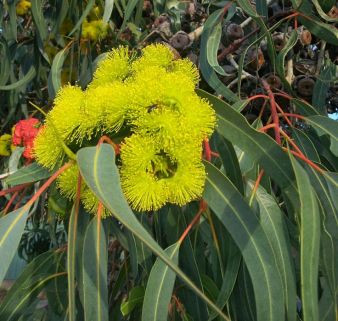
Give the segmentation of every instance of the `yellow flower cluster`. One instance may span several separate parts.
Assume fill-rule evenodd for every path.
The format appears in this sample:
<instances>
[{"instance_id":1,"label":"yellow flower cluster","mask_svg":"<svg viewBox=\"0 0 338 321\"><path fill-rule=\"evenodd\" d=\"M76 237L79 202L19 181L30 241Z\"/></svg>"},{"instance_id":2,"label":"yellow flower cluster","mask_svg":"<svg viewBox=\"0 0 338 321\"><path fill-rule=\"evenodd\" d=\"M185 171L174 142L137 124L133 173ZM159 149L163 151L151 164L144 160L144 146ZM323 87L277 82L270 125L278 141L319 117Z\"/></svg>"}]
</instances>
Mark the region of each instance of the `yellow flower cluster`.
<instances>
[{"instance_id":1,"label":"yellow flower cluster","mask_svg":"<svg viewBox=\"0 0 338 321\"><path fill-rule=\"evenodd\" d=\"M156 44L143 48L141 57L137 58L124 47L112 50L99 64L91 83L85 91L75 86L66 86L60 90L55 100L53 109L47 115L44 126L35 141L35 155L38 162L44 166L51 168L59 166L66 158L62 142L75 152L83 146L94 145L103 134L110 136L118 144L121 140L121 184L126 198L134 209L140 211L157 210L167 203L182 205L200 197L204 188L205 172L201 159L203 139L211 135L215 125L215 114L208 102L198 97L194 90L199 80L198 70L188 59L175 60L172 52L164 45ZM71 199L75 198L78 176L78 168L76 164L58 178L58 186L65 196ZM81 200L88 211L96 212L98 201L88 187L83 183L81 190Z\"/></svg>"},{"instance_id":2,"label":"yellow flower cluster","mask_svg":"<svg viewBox=\"0 0 338 321\"><path fill-rule=\"evenodd\" d=\"M95 20L91 21L85 20L82 25L82 38L88 39L95 42L102 40L102 39L106 38L108 30L108 24L102 20L100 18L99 20Z\"/></svg>"},{"instance_id":3,"label":"yellow flower cluster","mask_svg":"<svg viewBox=\"0 0 338 321\"><path fill-rule=\"evenodd\" d=\"M9 134L4 134L0 136L0 156L10 156L16 147L12 144L12 136Z\"/></svg>"},{"instance_id":4,"label":"yellow flower cluster","mask_svg":"<svg viewBox=\"0 0 338 321\"><path fill-rule=\"evenodd\" d=\"M16 14L22 16L26 14L28 14L27 13L31 7L31 1L23 0L21 0L17 3L16 8Z\"/></svg>"}]
</instances>

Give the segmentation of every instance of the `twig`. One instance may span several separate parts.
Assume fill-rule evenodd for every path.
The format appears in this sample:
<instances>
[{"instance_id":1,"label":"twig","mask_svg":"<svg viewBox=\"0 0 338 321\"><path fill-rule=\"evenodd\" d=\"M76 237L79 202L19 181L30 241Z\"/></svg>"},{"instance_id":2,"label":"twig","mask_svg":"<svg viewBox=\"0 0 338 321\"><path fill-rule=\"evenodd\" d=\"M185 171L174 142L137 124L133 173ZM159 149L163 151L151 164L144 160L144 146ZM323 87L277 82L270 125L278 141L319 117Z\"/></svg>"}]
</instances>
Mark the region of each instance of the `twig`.
<instances>
[{"instance_id":1,"label":"twig","mask_svg":"<svg viewBox=\"0 0 338 321\"><path fill-rule=\"evenodd\" d=\"M318 59L317 62L315 75L319 75L322 64L324 58L326 45L326 41L325 40L321 40L321 44L320 51L318 55Z\"/></svg>"}]
</instances>

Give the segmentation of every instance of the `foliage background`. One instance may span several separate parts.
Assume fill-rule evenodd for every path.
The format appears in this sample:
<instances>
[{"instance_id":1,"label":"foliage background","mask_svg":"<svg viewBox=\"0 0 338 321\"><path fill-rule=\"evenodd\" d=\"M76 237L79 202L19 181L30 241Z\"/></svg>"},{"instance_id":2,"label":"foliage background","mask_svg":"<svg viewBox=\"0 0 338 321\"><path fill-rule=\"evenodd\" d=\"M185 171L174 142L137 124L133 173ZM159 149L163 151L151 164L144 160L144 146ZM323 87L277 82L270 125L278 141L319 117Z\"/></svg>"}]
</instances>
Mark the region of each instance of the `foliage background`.
<instances>
[{"instance_id":1,"label":"foliage background","mask_svg":"<svg viewBox=\"0 0 338 321\"><path fill-rule=\"evenodd\" d=\"M85 149L79 152L78 161L82 175L103 202L115 215L115 219L103 220L90 216L63 199L53 184L30 204L32 208L22 207L6 215L3 210L0 222L0 281L4 278L16 249L29 263L2 301L0 307L0 320L202 320L275 320L332 321L337 319L337 211L338 125L326 116L337 111L337 51L338 41L336 1L257 1L253 6L248 0L228 1L92 1L59 0L51 1L32 0L30 9L23 15L17 15L18 1L1 1L0 6L0 101L1 133L9 133L16 121L32 116L44 118L29 102L49 111L58 88L69 82L85 88L90 81L98 61L114 46L127 45L136 50L151 42L163 41L174 47L179 55L197 61L202 78L198 93L211 101L218 115L218 128L210 142L211 148L220 155L205 163L208 174L204 196L209 206L198 225L180 242L180 237L199 210L197 201L182 208L168 206L155 213L134 214L123 200L115 165L111 161L114 152L105 144L99 150ZM257 131L269 121L270 109L260 113L264 101L249 98L264 92L263 86L253 80L265 78L271 74L279 76L280 86L272 87L274 94L287 93L292 99L283 100L275 95L284 112L301 114L305 119L291 121L293 127L281 120L281 127L295 142L305 157L297 159L273 141L273 129L266 134ZM20 170L2 181L3 189L29 182L37 182L26 190L21 203L27 202L51 174L33 163L27 170L20 158L23 149L17 148L11 157L1 157L2 172ZM86 19L101 19L109 25L102 39L84 37L84 23ZM227 20L240 24L250 18L237 45L227 32ZM310 95L295 81L289 82L290 70L297 81L310 85ZM305 28L312 34L309 43L300 43ZM265 173L256 192L251 192L263 168ZM100 158L99 171L94 171L94 157ZM223 313L223 318L212 312L216 305ZM240 82L236 80L247 72L251 74ZM289 141L283 139L282 145L290 150ZM1 199L3 209L11 197ZM43 299L36 297L43 290ZM277 47L282 38L282 48Z\"/></svg>"}]
</instances>

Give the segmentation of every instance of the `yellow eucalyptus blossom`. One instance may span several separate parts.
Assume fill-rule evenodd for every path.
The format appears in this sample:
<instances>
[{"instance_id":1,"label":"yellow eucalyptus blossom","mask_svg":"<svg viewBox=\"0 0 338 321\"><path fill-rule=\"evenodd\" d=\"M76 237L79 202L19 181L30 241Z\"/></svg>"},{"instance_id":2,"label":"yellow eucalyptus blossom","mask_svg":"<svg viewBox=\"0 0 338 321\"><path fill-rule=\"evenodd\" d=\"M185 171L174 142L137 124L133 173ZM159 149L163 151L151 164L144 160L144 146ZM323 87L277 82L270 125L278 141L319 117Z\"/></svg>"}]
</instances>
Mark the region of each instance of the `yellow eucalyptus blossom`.
<instances>
[{"instance_id":1,"label":"yellow eucalyptus blossom","mask_svg":"<svg viewBox=\"0 0 338 321\"><path fill-rule=\"evenodd\" d=\"M45 125L45 126L41 128L37 136L34 141L33 154L39 164L50 169L54 169L56 167L61 164L65 157L65 153L59 138L57 138L57 134L52 126Z\"/></svg>"},{"instance_id":2,"label":"yellow eucalyptus blossom","mask_svg":"<svg viewBox=\"0 0 338 321\"><path fill-rule=\"evenodd\" d=\"M62 147L62 141L76 149L86 146L104 133L114 139L118 136L123 141L120 151L120 163L121 185L126 198L132 207L138 211L158 210L167 203L183 205L202 196L206 174L201 158L203 140L212 134L216 121L215 113L207 101L198 97L195 91L199 78L198 69L188 60L174 60L174 54L164 45L156 44L143 48L141 58L131 57L128 48L121 47L114 49L99 63L92 82L84 92L79 87L67 86L61 89L55 100L54 106L46 118L45 126L39 133L34 143L34 151L37 162L49 168L53 168L63 162L66 156ZM75 164L60 176L57 183L63 195L73 200L76 193L78 176L78 169ZM81 188L81 200L86 210L91 213L97 213L99 201L84 182ZM103 216L110 215L109 211L104 210Z\"/></svg>"},{"instance_id":3,"label":"yellow eucalyptus blossom","mask_svg":"<svg viewBox=\"0 0 338 321\"><path fill-rule=\"evenodd\" d=\"M117 132L122 126L124 122L127 110L128 102L129 101L128 94L129 90L122 82L113 82L112 83L96 87L89 86L85 93L85 102L81 111L81 115L78 121L79 125L75 135L81 139L86 138L90 139L94 135L101 131L112 132Z\"/></svg>"},{"instance_id":4,"label":"yellow eucalyptus blossom","mask_svg":"<svg viewBox=\"0 0 338 321\"><path fill-rule=\"evenodd\" d=\"M105 38L106 38L108 29L108 24L102 20L94 20L89 22L85 20L82 25L82 38L88 39L95 42L99 41Z\"/></svg>"},{"instance_id":5,"label":"yellow eucalyptus blossom","mask_svg":"<svg viewBox=\"0 0 338 321\"><path fill-rule=\"evenodd\" d=\"M23 15L27 14L27 13L31 7L31 1L22 0L18 2L16 6L16 11L17 15L23 16Z\"/></svg>"},{"instance_id":6,"label":"yellow eucalyptus blossom","mask_svg":"<svg viewBox=\"0 0 338 321\"><path fill-rule=\"evenodd\" d=\"M171 72L175 73L182 74L186 77L188 76L194 84L195 86L199 83L200 79L199 71L198 70L194 63L193 63L187 58L183 59L179 59L172 61L172 62L168 68L168 71Z\"/></svg>"},{"instance_id":7,"label":"yellow eucalyptus blossom","mask_svg":"<svg viewBox=\"0 0 338 321\"><path fill-rule=\"evenodd\" d=\"M93 214L97 214L99 204L99 200L98 199L92 191L88 188L88 187L84 189L81 195L81 201L84 207L88 212ZM101 216L104 218L108 216L111 216L111 213L107 209L103 207L103 210Z\"/></svg>"},{"instance_id":8,"label":"yellow eucalyptus blossom","mask_svg":"<svg viewBox=\"0 0 338 321\"><path fill-rule=\"evenodd\" d=\"M166 68L170 65L174 58L174 54L169 48L164 45L160 44L152 44L142 49L142 54L140 58L133 62L132 69L137 72L144 70L150 67L161 67Z\"/></svg>"},{"instance_id":9,"label":"yellow eucalyptus blossom","mask_svg":"<svg viewBox=\"0 0 338 321\"><path fill-rule=\"evenodd\" d=\"M93 76L93 80L91 84L92 87L103 86L101 85L109 84L114 81L119 80L123 80L129 75L130 71L130 62L129 51L127 47L121 47L114 49L108 53L104 59L99 62L98 67L95 72Z\"/></svg>"},{"instance_id":10,"label":"yellow eucalyptus blossom","mask_svg":"<svg viewBox=\"0 0 338 321\"><path fill-rule=\"evenodd\" d=\"M200 159L200 147L192 148L193 144L186 146L176 146L169 149L165 149L150 136L133 135L129 138L127 138L121 148L121 158L122 162L121 171L121 185L127 199L133 208L140 211L156 210L160 208L168 202L180 205L184 204L201 196L203 189L205 177L204 169Z\"/></svg>"},{"instance_id":11,"label":"yellow eucalyptus blossom","mask_svg":"<svg viewBox=\"0 0 338 321\"><path fill-rule=\"evenodd\" d=\"M53 109L49 112L46 121L46 125L49 126L49 123L52 122L51 126L56 128L58 133L63 140L69 139L71 142L74 131L79 125L79 120L82 115L82 106L84 103L84 93L80 87L67 85L61 88L58 92L54 101L54 105Z\"/></svg>"},{"instance_id":12,"label":"yellow eucalyptus blossom","mask_svg":"<svg viewBox=\"0 0 338 321\"><path fill-rule=\"evenodd\" d=\"M77 189L79 174L79 169L78 165L74 163L72 166L67 169L61 174L58 176L57 181L57 185L61 192L61 194L71 200L75 199L77 193ZM81 192L82 192L85 186L85 185L82 181Z\"/></svg>"},{"instance_id":13,"label":"yellow eucalyptus blossom","mask_svg":"<svg viewBox=\"0 0 338 321\"><path fill-rule=\"evenodd\" d=\"M0 156L10 156L12 151L11 150L12 140L12 136L9 134L5 134L1 136L0 137Z\"/></svg>"}]
</instances>

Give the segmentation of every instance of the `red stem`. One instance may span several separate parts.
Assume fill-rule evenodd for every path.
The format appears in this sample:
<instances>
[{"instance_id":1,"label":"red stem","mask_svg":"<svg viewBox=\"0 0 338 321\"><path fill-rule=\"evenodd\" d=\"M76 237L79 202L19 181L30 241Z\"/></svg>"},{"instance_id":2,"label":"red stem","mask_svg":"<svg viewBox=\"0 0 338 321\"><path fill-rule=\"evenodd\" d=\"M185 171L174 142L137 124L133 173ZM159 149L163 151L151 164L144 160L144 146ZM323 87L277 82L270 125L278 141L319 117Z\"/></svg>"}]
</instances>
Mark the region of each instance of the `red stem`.
<instances>
[{"instance_id":1,"label":"red stem","mask_svg":"<svg viewBox=\"0 0 338 321\"><path fill-rule=\"evenodd\" d=\"M2 216L5 216L7 213L10 207L14 201L15 199L18 195L19 191L16 191L12 196L8 202L5 208L2 213Z\"/></svg>"},{"instance_id":2,"label":"red stem","mask_svg":"<svg viewBox=\"0 0 338 321\"><path fill-rule=\"evenodd\" d=\"M187 236L189 232L192 228L199 220L202 214L206 209L207 207L207 203L203 200L200 201L200 206L199 210L191 222L182 234L178 242L181 244L184 240L186 236Z\"/></svg>"},{"instance_id":3,"label":"red stem","mask_svg":"<svg viewBox=\"0 0 338 321\"><path fill-rule=\"evenodd\" d=\"M97 145L98 146L105 142L111 145L114 149L116 155L117 155L121 152L120 151L119 145L114 143L108 136L105 135L101 137Z\"/></svg>"},{"instance_id":4,"label":"red stem","mask_svg":"<svg viewBox=\"0 0 338 321\"><path fill-rule=\"evenodd\" d=\"M261 94L257 94L257 95L252 96L247 99L250 101L260 98L269 99L270 97L266 95Z\"/></svg>"},{"instance_id":5,"label":"red stem","mask_svg":"<svg viewBox=\"0 0 338 321\"><path fill-rule=\"evenodd\" d=\"M284 151L287 151L291 153L308 164L310 166L322 174L325 172L320 168L320 167L315 164L310 160L303 155L300 154L294 151L288 149L284 147L282 147Z\"/></svg>"},{"instance_id":6,"label":"red stem","mask_svg":"<svg viewBox=\"0 0 338 321\"><path fill-rule=\"evenodd\" d=\"M267 93L270 98L271 114L273 122L276 126L274 130L275 134L276 143L281 144L281 139L279 131L279 118L278 116L276 104L274 96L269 85L266 81L265 79L261 79L263 86Z\"/></svg>"},{"instance_id":7,"label":"red stem","mask_svg":"<svg viewBox=\"0 0 338 321\"><path fill-rule=\"evenodd\" d=\"M18 185L7 189L2 191L0 191L0 197L6 195L6 194L22 190L22 189L26 188L26 187L31 185L33 183L26 183L24 184Z\"/></svg>"},{"instance_id":8,"label":"red stem","mask_svg":"<svg viewBox=\"0 0 338 321\"><path fill-rule=\"evenodd\" d=\"M24 206L24 207L29 208L41 195L51 184L60 174L70 167L71 167L72 163L70 162L69 162L65 164L54 173L39 189L32 197Z\"/></svg>"},{"instance_id":9,"label":"red stem","mask_svg":"<svg viewBox=\"0 0 338 321\"><path fill-rule=\"evenodd\" d=\"M204 140L204 151L205 159L210 162L211 160L211 150L208 139L206 137Z\"/></svg>"}]
</instances>

